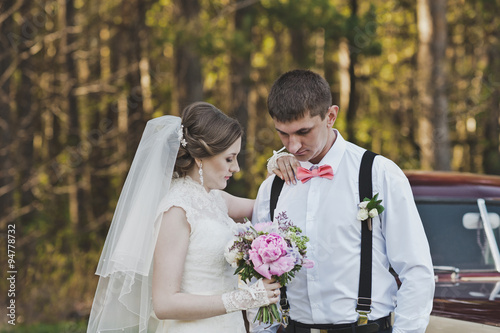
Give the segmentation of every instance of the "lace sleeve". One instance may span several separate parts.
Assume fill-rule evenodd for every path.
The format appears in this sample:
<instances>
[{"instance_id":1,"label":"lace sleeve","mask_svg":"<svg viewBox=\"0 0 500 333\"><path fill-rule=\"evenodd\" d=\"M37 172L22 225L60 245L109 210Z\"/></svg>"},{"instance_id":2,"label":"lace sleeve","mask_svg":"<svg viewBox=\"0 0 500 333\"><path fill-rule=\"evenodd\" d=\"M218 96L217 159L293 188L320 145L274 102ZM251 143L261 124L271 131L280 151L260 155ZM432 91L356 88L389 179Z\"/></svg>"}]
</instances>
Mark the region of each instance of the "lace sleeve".
<instances>
[{"instance_id":1,"label":"lace sleeve","mask_svg":"<svg viewBox=\"0 0 500 333\"><path fill-rule=\"evenodd\" d=\"M179 186L180 180L174 180L172 184L172 188L170 192L167 196L163 198L159 205L158 210L158 214L160 215L168 211L172 207L177 207L181 208L185 211L187 220L192 227L197 220L196 215L196 211L197 211L194 207L195 193L190 193L189 189L184 186Z\"/></svg>"},{"instance_id":2,"label":"lace sleeve","mask_svg":"<svg viewBox=\"0 0 500 333\"><path fill-rule=\"evenodd\" d=\"M209 215L212 216L220 216L221 212L225 213L227 216L227 208L224 200L221 194L214 190L209 193L198 183L188 177L183 178L178 178L173 180L169 194L161 201L158 207L158 214L162 214L174 206L182 208L186 213L188 222L191 226L195 226L198 221Z\"/></svg>"}]
</instances>

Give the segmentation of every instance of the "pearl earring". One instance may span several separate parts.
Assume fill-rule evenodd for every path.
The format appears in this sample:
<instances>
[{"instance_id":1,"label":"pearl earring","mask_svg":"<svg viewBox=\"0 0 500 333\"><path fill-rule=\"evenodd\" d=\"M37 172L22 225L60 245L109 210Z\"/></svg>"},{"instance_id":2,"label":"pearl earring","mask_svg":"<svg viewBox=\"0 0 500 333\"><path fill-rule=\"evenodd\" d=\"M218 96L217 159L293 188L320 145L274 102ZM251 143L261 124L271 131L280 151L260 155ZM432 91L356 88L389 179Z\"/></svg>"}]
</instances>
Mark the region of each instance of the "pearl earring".
<instances>
[{"instance_id":1,"label":"pearl earring","mask_svg":"<svg viewBox=\"0 0 500 333\"><path fill-rule=\"evenodd\" d=\"M200 160L199 173L200 182L202 186L204 185L203 174L202 166L202 162Z\"/></svg>"}]
</instances>

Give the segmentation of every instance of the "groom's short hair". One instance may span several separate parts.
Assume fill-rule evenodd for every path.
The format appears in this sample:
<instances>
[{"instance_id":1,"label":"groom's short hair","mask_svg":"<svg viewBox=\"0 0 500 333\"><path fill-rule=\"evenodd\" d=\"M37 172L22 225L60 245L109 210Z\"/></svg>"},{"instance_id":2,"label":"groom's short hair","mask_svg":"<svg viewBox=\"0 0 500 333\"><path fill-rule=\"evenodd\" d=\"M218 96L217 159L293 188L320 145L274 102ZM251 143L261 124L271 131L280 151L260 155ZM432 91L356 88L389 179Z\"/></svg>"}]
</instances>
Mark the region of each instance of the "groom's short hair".
<instances>
[{"instance_id":1,"label":"groom's short hair","mask_svg":"<svg viewBox=\"0 0 500 333\"><path fill-rule=\"evenodd\" d=\"M268 111L272 118L280 122L287 122L299 119L303 117L308 113L311 117L319 115L323 120L328 109L332 104L332 97L329 84L322 76L309 70L296 69L283 74L273 83L268 98Z\"/></svg>"}]
</instances>

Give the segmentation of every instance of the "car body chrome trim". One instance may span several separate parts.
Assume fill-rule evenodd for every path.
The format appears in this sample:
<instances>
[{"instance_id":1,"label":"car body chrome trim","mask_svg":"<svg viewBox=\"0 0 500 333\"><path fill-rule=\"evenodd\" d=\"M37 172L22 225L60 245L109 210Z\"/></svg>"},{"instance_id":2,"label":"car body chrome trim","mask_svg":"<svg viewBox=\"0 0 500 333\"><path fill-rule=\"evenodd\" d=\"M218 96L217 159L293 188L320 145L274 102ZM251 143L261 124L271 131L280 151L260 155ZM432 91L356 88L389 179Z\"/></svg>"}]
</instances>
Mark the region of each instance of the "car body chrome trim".
<instances>
[{"instance_id":1,"label":"car body chrome trim","mask_svg":"<svg viewBox=\"0 0 500 333\"><path fill-rule=\"evenodd\" d=\"M500 272L500 253L493 231L486 207L485 200L481 198L478 198L477 201L484 229L486 235L497 272Z\"/></svg>"}]
</instances>

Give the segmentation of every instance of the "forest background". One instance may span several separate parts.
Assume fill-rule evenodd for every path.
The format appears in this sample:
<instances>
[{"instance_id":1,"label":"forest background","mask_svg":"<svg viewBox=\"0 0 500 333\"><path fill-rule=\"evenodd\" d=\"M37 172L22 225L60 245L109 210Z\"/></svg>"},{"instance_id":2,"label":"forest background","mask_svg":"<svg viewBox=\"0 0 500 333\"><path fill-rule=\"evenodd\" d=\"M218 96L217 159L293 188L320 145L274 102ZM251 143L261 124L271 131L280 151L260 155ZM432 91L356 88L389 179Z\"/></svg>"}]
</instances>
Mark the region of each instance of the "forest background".
<instances>
[{"instance_id":1,"label":"forest background","mask_svg":"<svg viewBox=\"0 0 500 333\"><path fill-rule=\"evenodd\" d=\"M269 88L279 75L293 68L307 68L322 74L329 81L334 99L341 109L336 126L347 139L392 159L404 169L449 170L500 175L499 131L500 97L500 0L317 0L313 1L293 0L2 0L0 7L0 211L2 276L8 271L9 258L17 271L15 283L16 324L71 322L86 322L98 280L94 273L115 206L146 121L165 114L177 115L188 102L206 100L241 122L246 134L239 160L242 170L227 188L232 194L253 197L266 174L265 164L272 151L282 148L265 106ZM8 296L9 281L2 277L0 302L3 314L12 297ZM0 328L9 326L4 314ZM15 238L8 236L8 230L15 228Z\"/></svg>"}]
</instances>

